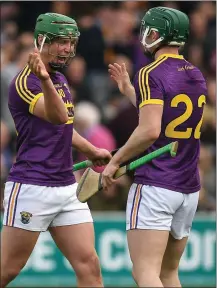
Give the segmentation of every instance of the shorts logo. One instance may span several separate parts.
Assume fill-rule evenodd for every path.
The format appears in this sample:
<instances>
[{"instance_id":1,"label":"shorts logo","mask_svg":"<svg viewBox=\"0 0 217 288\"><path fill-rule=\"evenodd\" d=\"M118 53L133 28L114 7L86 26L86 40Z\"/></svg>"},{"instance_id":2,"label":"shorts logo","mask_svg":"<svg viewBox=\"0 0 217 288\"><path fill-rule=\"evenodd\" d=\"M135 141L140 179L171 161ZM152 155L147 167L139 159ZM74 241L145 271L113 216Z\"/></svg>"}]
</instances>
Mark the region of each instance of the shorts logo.
<instances>
[{"instance_id":1,"label":"shorts logo","mask_svg":"<svg viewBox=\"0 0 217 288\"><path fill-rule=\"evenodd\" d=\"M28 212L22 211L21 213L20 211L21 218L21 222L24 224L28 224L30 221L31 216L32 218L32 214Z\"/></svg>"}]
</instances>

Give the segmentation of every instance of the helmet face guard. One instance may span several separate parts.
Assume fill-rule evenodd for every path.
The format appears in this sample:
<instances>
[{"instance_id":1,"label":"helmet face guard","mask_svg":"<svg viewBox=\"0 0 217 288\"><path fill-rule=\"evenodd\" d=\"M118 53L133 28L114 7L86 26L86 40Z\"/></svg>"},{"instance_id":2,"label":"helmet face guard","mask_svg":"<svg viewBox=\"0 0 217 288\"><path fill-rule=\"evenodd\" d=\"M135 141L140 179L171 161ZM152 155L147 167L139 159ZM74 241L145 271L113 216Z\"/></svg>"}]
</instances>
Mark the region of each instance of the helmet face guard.
<instances>
[{"instance_id":1,"label":"helmet face guard","mask_svg":"<svg viewBox=\"0 0 217 288\"><path fill-rule=\"evenodd\" d=\"M65 68L69 66L72 60L72 59L76 54L76 49L78 41L78 37L69 37L61 36L53 37L52 40L47 36L46 35L42 35L43 37L42 42L40 46L40 53L42 50L45 42L48 46L48 55L53 56L53 58L49 63L50 67L55 70L61 69ZM61 46L66 44L64 44L65 41L69 42L70 48L69 46L69 51L66 55L58 54L58 51L61 51ZM35 40L35 45L37 48L37 44ZM52 44L56 43L56 45Z\"/></svg>"},{"instance_id":2,"label":"helmet face guard","mask_svg":"<svg viewBox=\"0 0 217 288\"><path fill-rule=\"evenodd\" d=\"M164 45L173 46L179 46L177 47L183 46L187 40L189 32L189 20L186 14L178 10L170 8L162 7L156 7L147 11L141 22L140 35L140 41L147 51L147 49L151 48L160 43L159 47ZM157 31L160 36L157 40L152 43L148 44L147 41L147 35L148 37L152 31Z\"/></svg>"},{"instance_id":3,"label":"helmet face guard","mask_svg":"<svg viewBox=\"0 0 217 288\"><path fill-rule=\"evenodd\" d=\"M139 38L142 45L146 48L150 48L163 41L164 39L164 37L160 37L155 41L149 44L146 41L147 36L149 36L152 31L157 31L158 33L158 30L145 25L145 22L142 22L140 30L140 34Z\"/></svg>"},{"instance_id":4,"label":"helmet face guard","mask_svg":"<svg viewBox=\"0 0 217 288\"><path fill-rule=\"evenodd\" d=\"M76 48L80 34L76 23L73 19L61 14L53 13L47 13L39 16L37 20L35 31L35 45L37 48L38 44L38 35L43 37L40 47L40 52L41 52L45 43L49 45L48 51L48 55L53 55L53 60L49 64L51 68L55 70L62 69L68 66L76 53ZM58 54L58 51L61 51L61 46L66 45L65 41L69 42L70 47L69 48L69 53L66 55ZM56 49L53 48L56 46ZM52 44L56 43L56 45Z\"/></svg>"}]
</instances>

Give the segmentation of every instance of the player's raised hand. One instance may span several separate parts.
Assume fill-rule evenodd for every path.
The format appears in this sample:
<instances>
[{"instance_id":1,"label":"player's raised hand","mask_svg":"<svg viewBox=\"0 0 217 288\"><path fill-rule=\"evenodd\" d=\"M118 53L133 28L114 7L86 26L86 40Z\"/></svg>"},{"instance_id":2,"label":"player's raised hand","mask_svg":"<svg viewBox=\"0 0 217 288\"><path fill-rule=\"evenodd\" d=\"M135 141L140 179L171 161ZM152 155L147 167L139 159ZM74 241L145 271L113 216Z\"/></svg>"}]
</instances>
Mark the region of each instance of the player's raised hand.
<instances>
[{"instance_id":1,"label":"player's raised hand","mask_svg":"<svg viewBox=\"0 0 217 288\"><path fill-rule=\"evenodd\" d=\"M42 60L41 59L40 53L36 47L33 52L29 54L28 64L32 72L41 80L45 80L49 78L49 73L48 73L44 64Z\"/></svg>"},{"instance_id":2,"label":"player's raised hand","mask_svg":"<svg viewBox=\"0 0 217 288\"><path fill-rule=\"evenodd\" d=\"M126 69L125 63L123 63L120 65L116 63L112 64L109 64L108 67L109 67L108 71L110 75L110 76L113 80L117 82L119 89L121 93L125 94L126 89L131 85L131 83L129 75Z\"/></svg>"}]
</instances>

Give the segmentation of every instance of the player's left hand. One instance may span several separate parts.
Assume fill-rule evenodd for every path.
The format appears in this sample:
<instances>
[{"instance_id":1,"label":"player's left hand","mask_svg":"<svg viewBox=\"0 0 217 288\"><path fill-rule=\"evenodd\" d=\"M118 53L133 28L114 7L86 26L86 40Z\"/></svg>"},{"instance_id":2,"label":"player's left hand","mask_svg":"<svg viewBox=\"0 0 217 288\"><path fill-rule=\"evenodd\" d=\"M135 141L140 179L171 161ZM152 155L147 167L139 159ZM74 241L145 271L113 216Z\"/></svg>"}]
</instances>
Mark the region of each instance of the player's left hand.
<instances>
[{"instance_id":1,"label":"player's left hand","mask_svg":"<svg viewBox=\"0 0 217 288\"><path fill-rule=\"evenodd\" d=\"M109 163L109 162L112 157L111 153L108 150L104 149L97 148L93 154L89 156L88 155L88 159L92 161L94 166L104 166Z\"/></svg>"},{"instance_id":2,"label":"player's left hand","mask_svg":"<svg viewBox=\"0 0 217 288\"><path fill-rule=\"evenodd\" d=\"M119 166L110 162L106 167L102 174L102 183L103 189L107 189L116 181L113 177L116 172L119 168Z\"/></svg>"}]
</instances>

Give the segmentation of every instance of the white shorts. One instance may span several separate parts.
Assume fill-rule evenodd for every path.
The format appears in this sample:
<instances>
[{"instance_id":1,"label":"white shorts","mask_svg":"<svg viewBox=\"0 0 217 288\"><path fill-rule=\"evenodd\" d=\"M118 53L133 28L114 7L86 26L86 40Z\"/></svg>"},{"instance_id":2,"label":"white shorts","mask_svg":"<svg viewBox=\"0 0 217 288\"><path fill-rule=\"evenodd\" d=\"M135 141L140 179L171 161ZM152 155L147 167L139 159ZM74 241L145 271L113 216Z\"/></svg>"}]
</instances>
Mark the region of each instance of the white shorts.
<instances>
[{"instance_id":1,"label":"white shorts","mask_svg":"<svg viewBox=\"0 0 217 288\"><path fill-rule=\"evenodd\" d=\"M46 231L50 227L70 225L89 222L93 222L93 220L87 203L81 203L77 198L76 193L77 183L68 186L60 187L52 187L24 184L11 182L7 182L5 186L4 197L4 212L3 225L17 227L27 230L34 231Z\"/></svg>"},{"instance_id":2,"label":"white shorts","mask_svg":"<svg viewBox=\"0 0 217 288\"><path fill-rule=\"evenodd\" d=\"M175 239L181 239L188 236L190 232L193 220L198 204L199 192L189 194L185 194L158 187L139 184L140 185L134 183L131 187L128 196L126 216L126 226L127 230L136 229L166 230L168 230Z\"/></svg>"}]
</instances>

